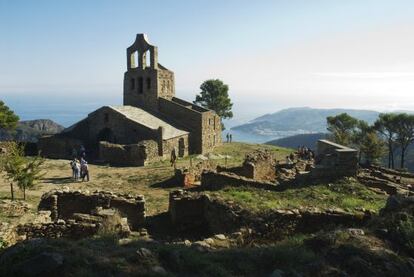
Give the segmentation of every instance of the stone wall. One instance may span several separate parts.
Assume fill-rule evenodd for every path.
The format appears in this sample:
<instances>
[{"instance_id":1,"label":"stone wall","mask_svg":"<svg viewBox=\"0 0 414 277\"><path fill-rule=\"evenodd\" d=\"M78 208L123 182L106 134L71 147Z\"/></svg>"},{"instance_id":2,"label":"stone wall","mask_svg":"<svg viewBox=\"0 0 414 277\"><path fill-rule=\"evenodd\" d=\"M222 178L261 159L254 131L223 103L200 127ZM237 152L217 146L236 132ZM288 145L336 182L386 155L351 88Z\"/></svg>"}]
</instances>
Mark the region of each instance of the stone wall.
<instances>
[{"instance_id":1,"label":"stone wall","mask_svg":"<svg viewBox=\"0 0 414 277\"><path fill-rule=\"evenodd\" d=\"M16 231L19 236L23 236L25 239L40 238L58 238L62 237L74 239L78 239L94 235L98 232L99 228L98 224L82 222L77 222L73 220L70 220L67 222L60 220L61 221L40 224L28 223L30 224L19 225L16 227Z\"/></svg>"},{"instance_id":2,"label":"stone wall","mask_svg":"<svg viewBox=\"0 0 414 277\"><path fill-rule=\"evenodd\" d=\"M159 98L159 111L175 121L178 122L186 128L190 133L189 137L190 151L193 154L202 152L201 139L201 129L202 115L201 113L190 108L170 100L162 98Z\"/></svg>"},{"instance_id":3,"label":"stone wall","mask_svg":"<svg viewBox=\"0 0 414 277\"><path fill-rule=\"evenodd\" d=\"M315 159L315 167L311 170L310 174L312 178L316 179L323 178L335 178L347 176L356 176L358 169L358 151L354 149L341 145L332 142L327 140L319 140L317 144L317 153Z\"/></svg>"},{"instance_id":4,"label":"stone wall","mask_svg":"<svg viewBox=\"0 0 414 277\"><path fill-rule=\"evenodd\" d=\"M102 161L107 162L114 165L133 166L142 166L152 161L156 161L162 159L158 154L158 146L157 142L150 140L146 140L148 141L143 141L137 144L123 145L110 143L101 141L99 144L99 159Z\"/></svg>"},{"instance_id":5,"label":"stone wall","mask_svg":"<svg viewBox=\"0 0 414 277\"><path fill-rule=\"evenodd\" d=\"M38 149L41 155L45 157L51 158L62 159L72 159L72 151L75 147L75 149L79 149L81 145L85 145L80 139L71 138L61 135L55 135L51 136L46 136L39 138L38 145Z\"/></svg>"},{"instance_id":6,"label":"stone wall","mask_svg":"<svg viewBox=\"0 0 414 277\"><path fill-rule=\"evenodd\" d=\"M91 214L98 207L117 209L122 217L126 217L131 230L136 230L145 225L145 201L142 195L133 196L129 195L117 195L110 192L102 192L97 191L92 193L77 191L63 191L55 190L44 194L42 197L38 207L39 210L47 210L51 211L51 216L53 220L62 219L69 219L76 213Z\"/></svg>"},{"instance_id":7,"label":"stone wall","mask_svg":"<svg viewBox=\"0 0 414 277\"><path fill-rule=\"evenodd\" d=\"M339 209L320 210L316 208L300 209L276 209L265 212L253 213L238 206L233 203L214 198L202 193L191 193L187 191L180 190L171 193L169 211L172 223L179 230L194 230L201 229L208 233L229 233L244 227L252 228L257 234L265 236L270 234L275 235L279 234L281 237L295 233L310 233L318 231L324 228L333 228L339 226L361 226L369 220L371 214L361 213L352 214Z\"/></svg>"},{"instance_id":8,"label":"stone wall","mask_svg":"<svg viewBox=\"0 0 414 277\"><path fill-rule=\"evenodd\" d=\"M277 189L277 184L273 182L265 181L260 181L249 178L242 176L237 175L233 173L226 172L204 171L201 176L201 188L209 190L218 190L228 186L235 187L245 186L259 188L268 190L272 190Z\"/></svg>"},{"instance_id":9,"label":"stone wall","mask_svg":"<svg viewBox=\"0 0 414 277\"><path fill-rule=\"evenodd\" d=\"M274 182L276 178L276 164L271 153L268 151L258 151L260 150L247 154L245 160L241 166L228 168L218 166L217 169L218 172L228 172L248 178L261 181L267 181Z\"/></svg>"},{"instance_id":10,"label":"stone wall","mask_svg":"<svg viewBox=\"0 0 414 277\"><path fill-rule=\"evenodd\" d=\"M88 141L94 142L100 140L100 141L104 140L110 142L120 144L135 144L143 140L156 140L158 135L156 130L146 127L130 119L109 107L103 107L89 114L87 120L89 128ZM107 134L108 137L101 137L103 130L108 130L112 135Z\"/></svg>"},{"instance_id":11,"label":"stone wall","mask_svg":"<svg viewBox=\"0 0 414 277\"><path fill-rule=\"evenodd\" d=\"M182 135L184 136L180 136L166 140L163 140L162 145L162 151L164 158L170 158L172 150L175 149L177 157L184 157L188 156L189 152L189 140L188 135Z\"/></svg>"}]
</instances>

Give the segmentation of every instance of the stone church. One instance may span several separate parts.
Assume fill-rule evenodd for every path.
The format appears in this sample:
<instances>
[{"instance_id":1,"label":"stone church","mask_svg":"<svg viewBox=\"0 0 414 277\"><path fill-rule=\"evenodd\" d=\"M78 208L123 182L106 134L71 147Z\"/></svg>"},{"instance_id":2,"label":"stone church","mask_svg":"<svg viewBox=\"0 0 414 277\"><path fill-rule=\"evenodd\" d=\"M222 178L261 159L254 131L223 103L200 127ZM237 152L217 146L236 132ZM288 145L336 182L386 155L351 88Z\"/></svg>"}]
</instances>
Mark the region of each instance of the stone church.
<instances>
[{"instance_id":1,"label":"stone church","mask_svg":"<svg viewBox=\"0 0 414 277\"><path fill-rule=\"evenodd\" d=\"M219 116L213 111L175 97L174 73L158 63L158 48L150 44L145 34L138 34L134 43L127 50L127 70L124 75L123 100L123 106L104 106L90 113L86 118L67 128L61 134L40 138L38 146L43 156L54 158L71 158L74 152L82 146L86 147L87 157L110 163L124 165L143 165L150 161L154 161L169 158L174 148L178 157L183 157L189 154L202 154L208 152L221 143L221 121Z\"/></svg>"}]
</instances>

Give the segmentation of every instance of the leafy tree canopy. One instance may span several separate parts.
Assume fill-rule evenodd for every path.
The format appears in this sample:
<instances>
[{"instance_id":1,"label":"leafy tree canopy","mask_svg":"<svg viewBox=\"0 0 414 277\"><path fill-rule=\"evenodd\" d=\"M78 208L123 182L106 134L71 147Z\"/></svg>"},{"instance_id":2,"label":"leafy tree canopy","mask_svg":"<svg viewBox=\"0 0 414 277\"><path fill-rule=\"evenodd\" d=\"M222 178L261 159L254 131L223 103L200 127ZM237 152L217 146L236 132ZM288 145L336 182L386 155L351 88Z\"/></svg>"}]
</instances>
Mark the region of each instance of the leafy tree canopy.
<instances>
[{"instance_id":1,"label":"leafy tree canopy","mask_svg":"<svg viewBox=\"0 0 414 277\"><path fill-rule=\"evenodd\" d=\"M327 117L327 123L328 125L327 130L331 132L332 135L335 142L345 145L349 145L352 141L355 130L357 128L359 121L355 118L352 117L346 113L341 114Z\"/></svg>"},{"instance_id":2,"label":"leafy tree canopy","mask_svg":"<svg viewBox=\"0 0 414 277\"><path fill-rule=\"evenodd\" d=\"M232 118L233 114L231 110L233 105L229 97L228 93L229 87L220 80L218 79L211 79L202 83L200 87L201 91L200 94L196 96L194 103L206 108L213 110L223 119L228 118Z\"/></svg>"},{"instance_id":3,"label":"leafy tree canopy","mask_svg":"<svg viewBox=\"0 0 414 277\"><path fill-rule=\"evenodd\" d=\"M16 127L18 120L19 122L19 118L17 115L16 116L12 110L10 110L8 106L6 106L4 102L0 100L0 128L7 129L13 129Z\"/></svg>"}]
</instances>

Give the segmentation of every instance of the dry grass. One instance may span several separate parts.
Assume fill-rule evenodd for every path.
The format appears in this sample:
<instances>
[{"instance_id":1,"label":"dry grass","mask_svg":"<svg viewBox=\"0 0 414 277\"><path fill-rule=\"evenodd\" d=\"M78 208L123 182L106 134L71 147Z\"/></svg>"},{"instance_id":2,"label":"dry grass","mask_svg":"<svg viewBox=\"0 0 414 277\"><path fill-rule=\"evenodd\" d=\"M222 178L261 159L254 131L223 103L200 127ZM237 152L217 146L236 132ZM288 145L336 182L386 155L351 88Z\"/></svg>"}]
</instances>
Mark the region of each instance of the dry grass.
<instances>
[{"instance_id":1,"label":"dry grass","mask_svg":"<svg viewBox=\"0 0 414 277\"><path fill-rule=\"evenodd\" d=\"M85 182L75 181L70 178L71 174L71 169L68 160L56 160L48 159L43 166L45 173L44 177L34 190L27 191L28 202L31 206L32 211L36 210L39 201L42 194L53 189L57 189L65 187L72 189L77 189L93 191L98 190L112 191L116 193L144 194L146 202L147 215L152 215L164 212L168 209L168 195L171 190L178 189L172 185L166 186L162 183L173 177L174 171L168 161L157 162L144 167L112 167L105 165L90 165L90 182ZM233 165L240 164L246 154L257 149L266 149L272 151L277 159L283 159L290 150L267 145L236 143L230 143L217 147L213 153L232 156L227 161L228 166ZM4 175L0 175L0 199L10 198L10 186ZM194 165L197 161L196 154L178 161L178 167L190 167L190 157ZM15 189L15 196L22 199L22 193ZM216 164L224 165L224 159L214 160ZM2 217L1 210L0 217ZM10 219L14 221L17 219Z\"/></svg>"}]
</instances>

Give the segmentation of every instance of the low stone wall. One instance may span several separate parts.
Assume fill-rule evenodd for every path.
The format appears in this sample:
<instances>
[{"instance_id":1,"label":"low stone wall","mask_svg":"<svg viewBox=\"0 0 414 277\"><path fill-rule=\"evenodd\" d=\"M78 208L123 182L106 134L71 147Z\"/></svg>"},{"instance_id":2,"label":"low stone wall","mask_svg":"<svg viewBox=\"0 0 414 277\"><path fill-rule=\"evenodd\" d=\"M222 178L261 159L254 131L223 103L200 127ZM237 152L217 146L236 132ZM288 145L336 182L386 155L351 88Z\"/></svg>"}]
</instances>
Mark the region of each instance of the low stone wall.
<instances>
[{"instance_id":1,"label":"low stone wall","mask_svg":"<svg viewBox=\"0 0 414 277\"><path fill-rule=\"evenodd\" d=\"M63 219L70 219L74 213L79 213L92 214L97 207L102 207L106 209L112 208L118 211L122 217L126 217L131 230L136 230L145 225L145 201L142 195L133 196L131 195L118 195L108 192L97 191L92 193L79 191L69 191L54 190L43 195L38 207L39 210L47 210L51 211L51 216L52 220Z\"/></svg>"},{"instance_id":2,"label":"low stone wall","mask_svg":"<svg viewBox=\"0 0 414 277\"><path fill-rule=\"evenodd\" d=\"M226 204L214 199L211 199L207 194L191 193L181 190L170 192L169 205L169 212L171 220L176 229L180 231L197 230L207 233L212 233L233 232L240 228L240 223L233 213L233 212Z\"/></svg>"},{"instance_id":3,"label":"low stone wall","mask_svg":"<svg viewBox=\"0 0 414 277\"><path fill-rule=\"evenodd\" d=\"M237 175L256 180L261 181L268 181L272 182L275 181L276 175L276 164L271 153L268 151L260 151L258 150L251 153L247 154L243 163L241 166L227 168L225 167L218 166L217 169L218 172L226 172L233 173Z\"/></svg>"},{"instance_id":4,"label":"low stone wall","mask_svg":"<svg viewBox=\"0 0 414 277\"><path fill-rule=\"evenodd\" d=\"M162 157L158 156L158 144L154 141L149 140L147 141L143 141L137 144L123 145L106 142L103 141L99 143L99 159L114 165L129 166L142 166L150 161L154 161L162 159Z\"/></svg>"},{"instance_id":5,"label":"low stone wall","mask_svg":"<svg viewBox=\"0 0 414 277\"><path fill-rule=\"evenodd\" d=\"M303 209L280 209L270 210L264 213L252 213L233 203L229 203L219 199L215 199L203 193L190 193L186 191L180 190L171 193L169 211L172 222L178 230L200 229L210 233L228 233L233 232L243 227L248 227L254 230L258 234L265 236L270 233L277 234L281 237L295 233L309 233L333 226L343 226L347 227L356 226L360 226L367 222L371 214L359 213L355 214L349 213L339 209L321 210L315 208Z\"/></svg>"},{"instance_id":6,"label":"low stone wall","mask_svg":"<svg viewBox=\"0 0 414 277\"><path fill-rule=\"evenodd\" d=\"M98 232L99 226L98 224L82 222L78 222L69 220L67 222L60 220L56 222L37 224L30 223L30 224L19 225L15 228L18 235L23 236L27 239L38 238L58 238L62 237L74 239L78 239L94 235Z\"/></svg>"},{"instance_id":7,"label":"low stone wall","mask_svg":"<svg viewBox=\"0 0 414 277\"><path fill-rule=\"evenodd\" d=\"M201 176L201 184L202 188L209 190L218 190L224 187L229 186L238 187L243 186L254 187L269 190L273 190L277 188L277 183L266 181L260 181L252 179L237 175L233 173L226 172L204 171Z\"/></svg>"}]
</instances>

